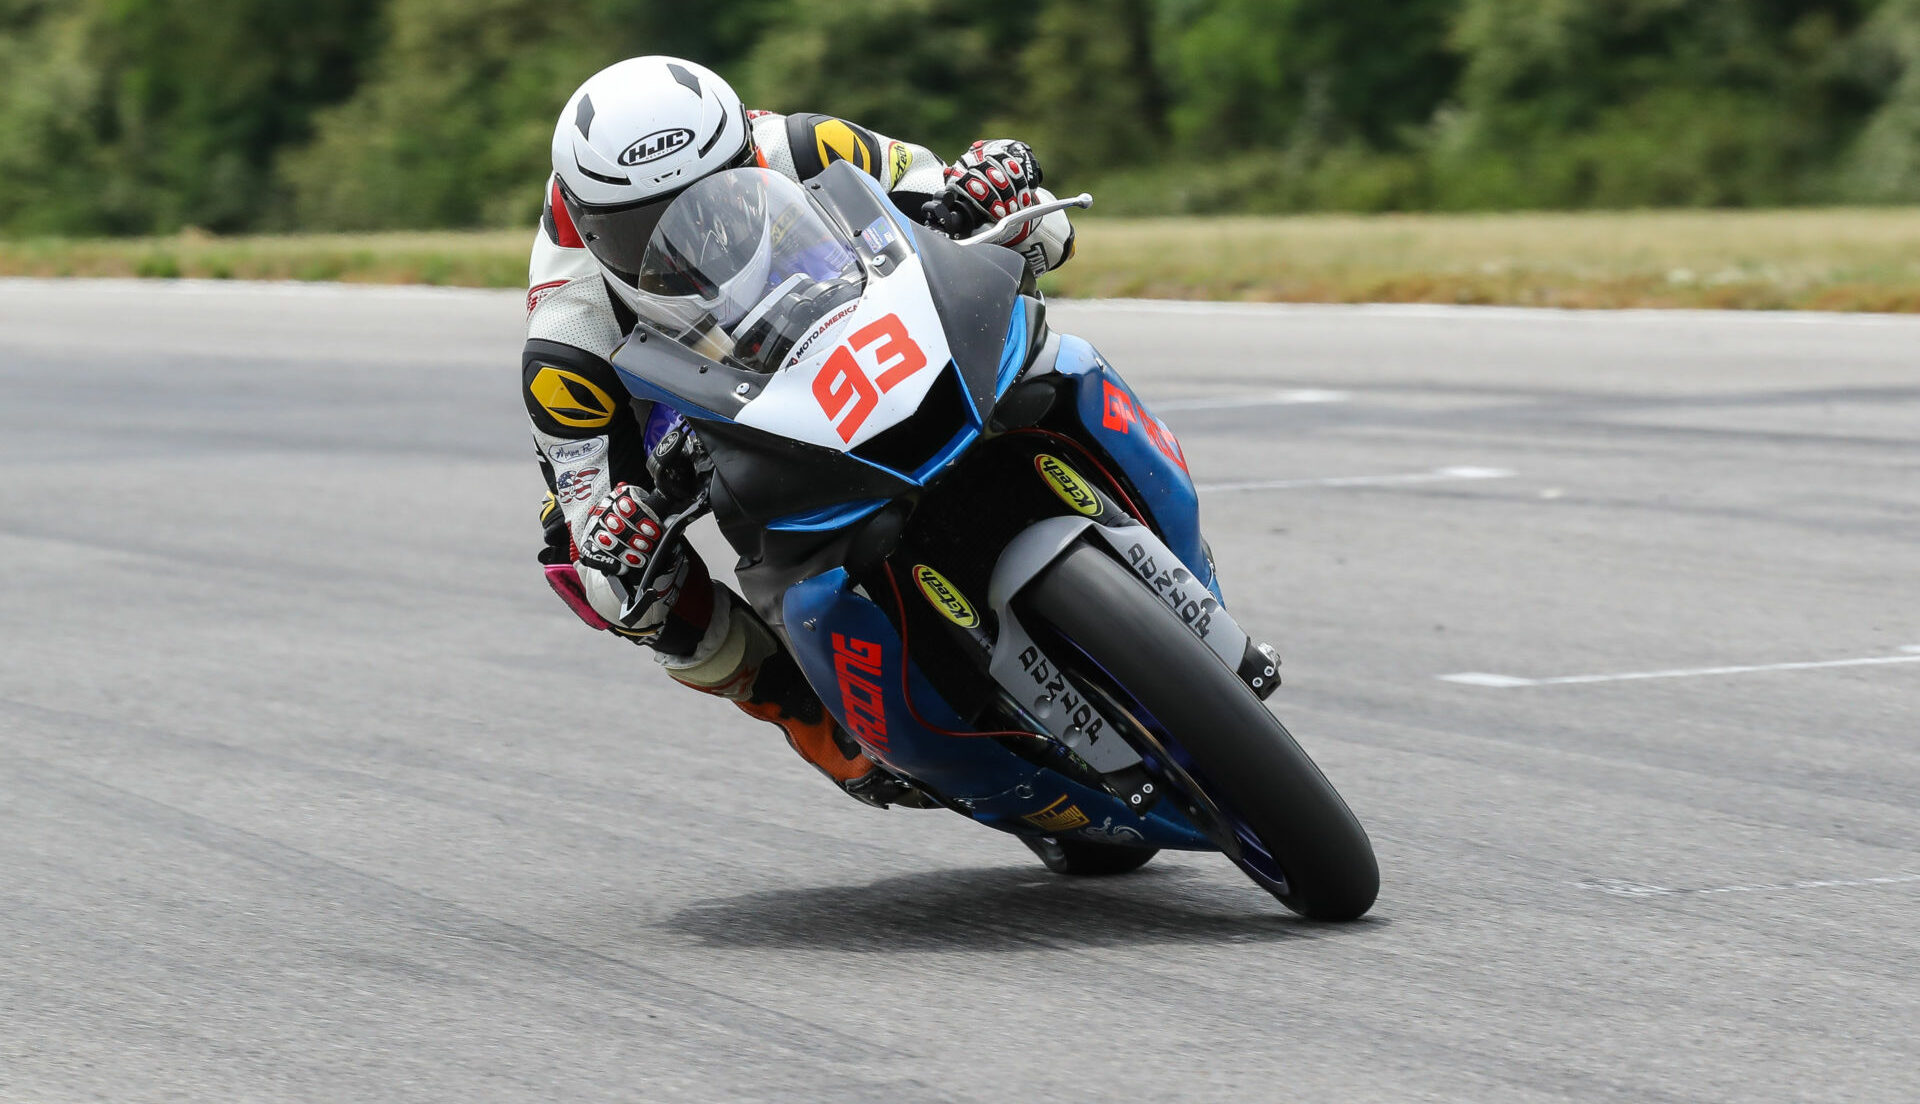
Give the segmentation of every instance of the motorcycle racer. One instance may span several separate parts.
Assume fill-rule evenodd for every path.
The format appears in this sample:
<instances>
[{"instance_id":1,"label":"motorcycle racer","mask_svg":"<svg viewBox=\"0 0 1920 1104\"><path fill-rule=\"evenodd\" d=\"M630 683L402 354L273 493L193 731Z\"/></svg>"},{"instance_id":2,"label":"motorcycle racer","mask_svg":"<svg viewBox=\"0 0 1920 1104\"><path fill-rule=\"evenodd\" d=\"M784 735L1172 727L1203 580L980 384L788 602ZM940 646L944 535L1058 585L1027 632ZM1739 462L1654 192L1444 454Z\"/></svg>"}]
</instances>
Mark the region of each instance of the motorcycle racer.
<instances>
[{"instance_id":1,"label":"motorcycle racer","mask_svg":"<svg viewBox=\"0 0 1920 1104\"><path fill-rule=\"evenodd\" d=\"M840 729L774 633L738 594L713 580L697 552L678 540L662 546L663 522L697 494L705 460L699 442L670 407L632 400L607 360L636 321L642 256L667 206L696 181L728 169L757 165L801 182L844 160L876 178L903 213L958 236L1049 199L1031 149L1011 140L982 141L949 165L922 146L901 142L832 115L749 111L721 77L690 61L652 55L620 62L591 77L571 96L556 125L544 211L532 250L522 388L548 493L541 515L547 541L539 557L551 587L585 623L652 648L672 679L729 700L751 716L777 724L795 750L852 797L873 805L928 805L930 799L893 778ZM1073 230L1064 212L1031 221L1008 246L1021 253L1033 277L1062 265L1073 254ZM636 594L635 585L656 558L661 562L649 591Z\"/></svg>"}]
</instances>

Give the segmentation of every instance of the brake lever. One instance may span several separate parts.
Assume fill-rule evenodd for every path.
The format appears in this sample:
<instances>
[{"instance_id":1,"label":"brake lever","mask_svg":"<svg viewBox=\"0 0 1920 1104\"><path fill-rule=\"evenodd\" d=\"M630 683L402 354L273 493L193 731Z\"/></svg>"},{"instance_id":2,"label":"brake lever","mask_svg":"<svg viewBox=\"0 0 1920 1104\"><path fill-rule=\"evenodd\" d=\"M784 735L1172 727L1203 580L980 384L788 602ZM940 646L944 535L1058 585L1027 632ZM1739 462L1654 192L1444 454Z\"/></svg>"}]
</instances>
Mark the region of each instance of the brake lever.
<instances>
[{"instance_id":1,"label":"brake lever","mask_svg":"<svg viewBox=\"0 0 1920 1104\"><path fill-rule=\"evenodd\" d=\"M661 535L655 546L657 550L664 550L692 523L711 511L709 489L702 489L688 507L663 520ZM651 558L623 604L620 619L623 624L628 623L644 609L644 599L651 595L653 583L670 558L656 554Z\"/></svg>"},{"instance_id":2,"label":"brake lever","mask_svg":"<svg viewBox=\"0 0 1920 1104\"><path fill-rule=\"evenodd\" d=\"M958 240L958 244L969 246L985 244L1000 244L1017 236L1018 228L1026 223L1063 210L1092 207L1093 196L1083 192L1077 196L1055 200L1023 208L1004 218L990 227L970 237Z\"/></svg>"}]
</instances>

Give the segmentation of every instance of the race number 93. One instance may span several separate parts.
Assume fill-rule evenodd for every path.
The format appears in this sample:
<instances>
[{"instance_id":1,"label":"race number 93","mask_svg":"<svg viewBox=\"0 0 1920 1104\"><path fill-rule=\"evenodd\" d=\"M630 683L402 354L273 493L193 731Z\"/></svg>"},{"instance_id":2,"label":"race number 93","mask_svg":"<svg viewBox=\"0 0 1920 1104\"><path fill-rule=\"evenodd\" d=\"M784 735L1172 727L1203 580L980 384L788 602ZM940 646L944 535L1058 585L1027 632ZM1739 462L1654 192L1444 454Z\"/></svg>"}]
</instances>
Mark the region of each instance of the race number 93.
<instances>
[{"instance_id":1,"label":"race number 93","mask_svg":"<svg viewBox=\"0 0 1920 1104\"><path fill-rule=\"evenodd\" d=\"M849 443L878 404L879 397L927 366L926 355L907 333L898 314L890 314L856 331L845 344L836 349L816 376L812 386L813 394L843 440Z\"/></svg>"}]
</instances>

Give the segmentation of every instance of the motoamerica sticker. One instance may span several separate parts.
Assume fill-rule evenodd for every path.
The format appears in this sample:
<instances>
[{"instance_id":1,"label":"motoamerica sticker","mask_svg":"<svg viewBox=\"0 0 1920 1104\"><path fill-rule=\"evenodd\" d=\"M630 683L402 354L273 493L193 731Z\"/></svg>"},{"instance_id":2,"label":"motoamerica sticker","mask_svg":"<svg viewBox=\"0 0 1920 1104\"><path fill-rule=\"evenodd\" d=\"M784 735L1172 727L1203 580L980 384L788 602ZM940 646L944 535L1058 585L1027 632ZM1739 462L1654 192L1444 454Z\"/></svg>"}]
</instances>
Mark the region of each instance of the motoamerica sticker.
<instances>
[{"instance_id":1,"label":"motoamerica sticker","mask_svg":"<svg viewBox=\"0 0 1920 1104\"><path fill-rule=\"evenodd\" d=\"M981 622L978 613L950 582L936 570L926 565L915 565L913 572L914 579L926 599L948 619L963 628L973 628Z\"/></svg>"},{"instance_id":2,"label":"motoamerica sticker","mask_svg":"<svg viewBox=\"0 0 1920 1104\"><path fill-rule=\"evenodd\" d=\"M1072 469L1054 456L1042 453L1035 457L1035 469L1047 480L1054 491L1063 501L1077 512L1090 517L1099 515L1102 511L1102 504L1096 492Z\"/></svg>"}]
</instances>

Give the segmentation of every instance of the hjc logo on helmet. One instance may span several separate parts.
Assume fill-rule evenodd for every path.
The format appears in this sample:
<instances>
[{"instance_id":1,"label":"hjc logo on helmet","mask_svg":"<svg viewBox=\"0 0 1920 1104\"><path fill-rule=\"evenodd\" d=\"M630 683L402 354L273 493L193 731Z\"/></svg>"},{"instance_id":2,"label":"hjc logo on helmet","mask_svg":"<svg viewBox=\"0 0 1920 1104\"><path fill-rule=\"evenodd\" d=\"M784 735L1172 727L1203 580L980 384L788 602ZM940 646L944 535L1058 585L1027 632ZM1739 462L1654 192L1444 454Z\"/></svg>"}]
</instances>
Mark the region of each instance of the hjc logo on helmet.
<instances>
[{"instance_id":1,"label":"hjc logo on helmet","mask_svg":"<svg viewBox=\"0 0 1920 1104\"><path fill-rule=\"evenodd\" d=\"M691 143L695 137L693 131L685 128L673 128L652 133L637 140L621 153L617 159L621 165L631 167L656 160L676 152Z\"/></svg>"}]
</instances>

